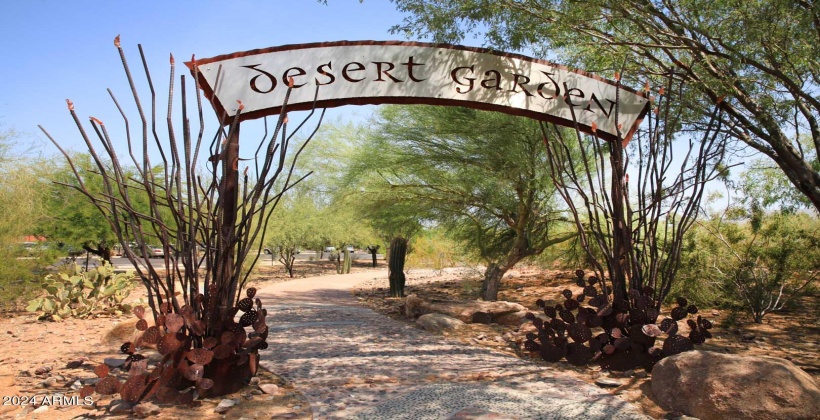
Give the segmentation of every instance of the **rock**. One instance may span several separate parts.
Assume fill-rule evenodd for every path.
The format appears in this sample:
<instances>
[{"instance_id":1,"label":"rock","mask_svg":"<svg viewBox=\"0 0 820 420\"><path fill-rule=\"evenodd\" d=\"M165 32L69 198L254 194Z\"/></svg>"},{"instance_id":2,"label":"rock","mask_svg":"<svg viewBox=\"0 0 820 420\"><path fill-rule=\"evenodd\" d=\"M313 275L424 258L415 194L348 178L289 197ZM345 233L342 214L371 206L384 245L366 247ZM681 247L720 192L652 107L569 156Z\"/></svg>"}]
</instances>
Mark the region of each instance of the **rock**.
<instances>
[{"instance_id":1,"label":"rock","mask_svg":"<svg viewBox=\"0 0 820 420\"><path fill-rule=\"evenodd\" d=\"M100 343L108 347L118 347L125 342L134 342L143 333L135 328L139 319L134 317L118 323L107 329L103 334ZM144 319L148 322L148 326L153 326L153 316L150 309L146 307ZM155 348L155 345L143 344L147 347Z\"/></svg>"},{"instance_id":2,"label":"rock","mask_svg":"<svg viewBox=\"0 0 820 420\"><path fill-rule=\"evenodd\" d=\"M35 371L35 375L43 375L49 372L51 372L52 368L51 366L39 366Z\"/></svg>"},{"instance_id":3,"label":"rock","mask_svg":"<svg viewBox=\"0 0 820 420\"><path fill-rule=\"evenodd\" d=\"M820 388L813 378L790 362L782 359L766 357L741 356L702 351L689 351L663 359L652 369L651 390L660 406L669 411L678 411L686 415L704 419L723 418L787 419L813 419L817 417L820 404Z\"/></svg>"},{"instance_id":4,"label":"rock","mask_svg":"<svg viewBox=\"0 0 820 420\"><path fill-rule=\"evenodd\" d=\"M160 412L160 407L150 402L143 402L133 407L133 413L137 416L142 418L147 417L158 415Z\"/></svg>"},{"instance_id":5,"label":"rock","mask_svg":"<svg viewBox=\"0 0 820 420\"><path fill-rule=\"evenodd\" d=\"M115 358L104 358L103 363L111 368L116 368L121 366L125 363L125 359Z\"/></svg>"},{"instance_id":6,"label":"rock","mask_svg":"<svg viewBox=\"0 0 820 420\"><path fill-rule=\"evenodd\" d=\"M254 386L258 385L260 381L259 377L255 376L253 377L251 377L249 381L249 385Z\"/></svg>"},{"instance_id":7,"label":"rock","mask_svg":"<svg viewBox=\"0 0 820 420\"><path fill-rule=\"evenodd\" d=\"M52 388L58 385L59 380L55 377L50 377L41 382L40 385L41 387L48 388Z\"/></svg>"},{"instance_id":8,"label":"rock","mask_svg":"<svg viewBox=\"0 0 820 420\"><path fill-rule=\"evenodd\" d=\"M217 406L214 410L215 413L222 414L226 413L229 409L237 404L237 401L232 399L223 399Z\"/></svg>"},{"instance_id":9,"label":"rock","mask_svg":"<svg viewBox=\"0 0 820 420\"><path fill-rule=\"evenodd\" d=\"M599 377L595 382L596 385L603 387L618 387L624 384L622 382L612 378L604 377Z\"/></svg>"},{"instance_id":10,"label":"rock","mask_svg":"<svg viewBox=\"0 0 820 420\"><path fill-rule=\"evenodd\" d=\"M495 318L496 322L501 325L512 326L518 326L525 322L530 322L524 317L528 311L524 310L500 315Z\"/></svg>"},{"instance_id":11,"label":"rock","mask_svg":"<svg viewBox=\"0 0 820 420\"><path fill-rule=\"evenodd\" d=\"M284 420L295 419L299 417L299 414L294 412L285 412L287 413L275 414L271 417L270 416L271 419L280 420L278 419Z\"/></svg>"},{"instance_id":12,"label":"rock","mask_svg":"<svg viewBox=\"0 0 820 420\"><path fill-rule=\"evenodd\" d=\"M84 358L74 360L70 361L66 364L66 368L71 369L73 369L78 368L82 366L85 360Z\"/></svg>"},{"instance_id":13,"label":"rock","mask_svg":"<svg viewBox=\"0 0 820 420\"><path fill-rule=\"evenodd\" d=\"M465 325L464 322L450 316L438 313L429 313L421 316L415 321L426 330L435 333L441 333L447 331L451 331L460 329Z\"/></svg>"},{"instance_id":14,"label":"rock","mask_svg":"<svg viewBox=\"0 0 820 420\"><path fill-rule=\"evenodd\" d=\"M502 301L489 302L485 301L454 301L434 300L428 301L418 297L414 293L405 298L404 305L405 308L404 313L407 318L416 318L422 315L432 313L438 313L450 316L458 319L465 323L485 323L483 324L498 323L499 318L505 315L517 312L522 312L526 313L526 308L520 304Z\"/></svg>"},{"instance_id":15,"label":"rock","mask_svg":"<svg viewBox=\"0 0 820 420\"><path fill-rule=\"evenodd\" d=\"M275 395L279 394L279 388L277 385L273 384L262 384L258 386L261 390L267 394L271 395Z\"/></svg>"},{"instance_id":16,"label":"rock","mask_svg":"<svg viewBox=\"0 0 820 420\"><path fill-rule=\"evenodd\" d=\"M49 407L50 406L43 405L34 410L29 413L31 414L35 414L35 415L44 413L48 411Z\"/></svg>"},{"instance_id":17,"label":"rock","mask_svg":"<svg viewBox=\"0 0 820 420\"><path fill-rule=\"evenodd\" d=\"M426 302L415 294L411 294L406 297L404 303L404 311L405 317L412 319L424 314L422 304Z\"/></svg>"},{"instance_id":18,"label":"rock","mask_svg":"<svg viewBox=\"0 0 820 420\"><path fill-rule=\"evenodd\" d=\"M108 413L113 414L124 414L132 412L132 405L121 400L112 400L108 407Z\"/></svg>"},{"instance_id":19,"label":"rock","mask_svg":"<svg viewBox=\"0 0 820 420\"><path fill-rule=\"evenodd\" d=\"M99 378L93 377L95 378L84 378L80 379L81 383L84 385L96 385L97 382L99 382L100 378Z\"/></svg>"},{"instance_id":20,"label":"rock","mask_svg":"<svg viewBox=\"0 0 820 420\"><path fill-rule=\"evenodd\" d=\"M634 370L627 370L625 371L612 371L610 372L610 376L614 378L629 378L633 376L634 374Z\"/></svg>"}]
</instances>

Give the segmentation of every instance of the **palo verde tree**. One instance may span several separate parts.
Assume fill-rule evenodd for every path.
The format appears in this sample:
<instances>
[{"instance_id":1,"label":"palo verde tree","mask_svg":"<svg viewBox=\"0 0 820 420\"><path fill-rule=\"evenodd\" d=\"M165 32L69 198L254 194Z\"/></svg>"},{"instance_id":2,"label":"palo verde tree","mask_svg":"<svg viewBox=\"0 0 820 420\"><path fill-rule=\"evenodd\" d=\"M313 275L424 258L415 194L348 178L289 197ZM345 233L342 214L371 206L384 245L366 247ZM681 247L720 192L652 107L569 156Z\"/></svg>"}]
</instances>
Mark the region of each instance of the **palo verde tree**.
<instances>
[{"instance_id":1,"label":"palo verde tree","mask_svg":"<svg viewBox=\"0 0 820 420\"><path fill-rule=\"evenodd\" d=\"M276 209L265 237L265 244L272 254L278 258L291 278L294 276L294 263L299 250L311 246L315 247L320 246L327 234L327 219L317 207L315 202L309 197L305 195L285 198Z\"/></svg>"},{"instance_id":2,"label":"palo verde tree","mask_svg":"<svg viewBox=\"0 0 820 420\"><path fill-rule=\"evenodd\" d=\"M720 103L721 128L742 144L768 157L785 174L791 185L807 198L815 209L820 209L820 92L820 3L810 0L767 0L752 2L713 0L670 1L648 0L605 1L463 0L436 2L413 0L393 0L400 10L411 15L394 28L396 32L430 37L440 42L458 42L468 33L482 29L489 45L504 49L529 49L545 57L559 56L562 62L602 75L620 71L626 84L641 85L648 78L653 86L662 85L669 76L681 83L683 92L677 99L688 114L681 115L696 129L704 129L712 118L714 103Z\"/></svg>"},{"instance_id":3,"label":"palo verde tree","mask_svg":"<svg viewBox=\"0 0 820 420\"><path fill-rule=\"evenodd\" d=\"M56 163L50 173L45 175L50 183L45 189L43 204L44 210L38 219L35 232L39 235L46 237L51 242L82 249L99 257L104 261L111 262L111 248L119 242L113 230L98 209L82 194L67 186L78 186L78 181L69 165ZM72 156L77 171L87 189L94 194L101 194L103 190L102 178L90 156L86 154Z\"/></svg>"},{"instance_id":4,"label":"palo verde tree","mask_svg":"<svg viewBox=\"0 0 820 420\"><path fill-rule=\"evenodd\" d=\"M120 393L122 399L130 404L154 395L162 402L191 402L194 385L199 396L225 395L242 387L258 368L259 350L267 347L266 311L252 289L242 290L261 250L263 234L282 193L302 179L292 177L296 158L312 135L294 149L285 109L253 150L251 164L243 168L239 156L239 117L244 107L238 102L236 117L220 122L212 139L205 139L205 121L196 76L195 81L197 128L191 128L186 78L183 74L176 86L175 65L172 57L165 116L157 116L157 97L144 54L140 51L146 81L150 90L150 107L144 106L118 36L115 41L138 115L130 119L111 90L112 103L120 110L126 129L121 138L114 139L103 122L91 116L90 127L82 123L69 100L69 110L102 180L102 191L96 193L87 186L72 157L46 132L68 161L78 183L69 186L86 197L106 219L147 290L155 326L147 327L144 308L135 308L139 330L144 331L136 343L125 343L121 349L129 355L131 378L123 385L103 367L96 372L102 379L93 387L83 389L80 395ZM134 352L145 343L155 345L164 358L148 373L146 358ZM147 245L160 244L165 254L160 267L148 258ZM174 101L177 85L181 99L181 117L175 122ZM129 154L123 158L116 147L126 145ZM313 115L312 111L297 128L303 127ZM127 173L128 161L137 173ZM137 202L146 196L148 205ZM193 72L197 75L199 69L193 62ZM133 240L138 250L128 246Z\"/></svg>"},{"instance_id":5,"label":"palo verde tree","mask_svg":"<svg viewBox=\"0 0 820 420\"><path fill-rule=\"evenodd\" d=\"M38 266L44 261L37 259L20 259L20 257L30 257L19 244L25 236L34 233L34 222L41 213L42 194L43 188L38 168L42 167L37 160L27 156L27 151L18 141L19 135L11 130L0 130L0 215L0 289L0 310L14 308L18 300L25 296L38 285L39 281L35 276Z\"/></svg>"},{"instance_id":6,"label":"palo verde tree","mask_svg":"<svg viewBox=\"0 0 820 420\"><path fill-rule=\"evenodd\" d=\"M508 270L527 257L540 254L546 247L572 238L576 234L560 227L564 214L555 206L555 190L549 177L541 131L537 122L529 119L463 108L416 106L391 106L382 108L369 133L369 139L348 175L357 179L368 179L367 187L361 196L363 200L378 200L378 205L389 213L396 203L405 211L415 209L417 218L439 223L487 263L483 284L482 299L497 300L501 279Z\"/></svg>"}]
</instances>

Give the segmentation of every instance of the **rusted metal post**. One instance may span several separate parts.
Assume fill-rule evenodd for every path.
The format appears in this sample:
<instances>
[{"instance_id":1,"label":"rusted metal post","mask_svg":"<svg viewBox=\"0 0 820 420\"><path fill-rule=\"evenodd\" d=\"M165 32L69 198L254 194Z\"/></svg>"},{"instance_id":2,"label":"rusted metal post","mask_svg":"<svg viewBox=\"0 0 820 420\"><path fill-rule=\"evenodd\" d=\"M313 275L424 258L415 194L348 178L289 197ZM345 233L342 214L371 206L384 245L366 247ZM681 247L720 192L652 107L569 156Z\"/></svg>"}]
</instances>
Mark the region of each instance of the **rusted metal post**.
<instances>
[{"instance_id":1,"label":"rusted metal post","mask_svg":"<svg viewBox=\"0 0 820 420\"><path fill-rule=\"evenodd\" d=\"M217 283L221 317L225 316L228 308L232 307L236 290L236 282L238 278L235 274L235 256L237 209L239 186L239 172L238 168L240 124L236 124L230 131L223 155L221 184L219 189L221 193L220 202L222 208L218 210L222 215L220 231L220 240L221 244L218 257L220 270Z\"/></svg>"}]
</instances>

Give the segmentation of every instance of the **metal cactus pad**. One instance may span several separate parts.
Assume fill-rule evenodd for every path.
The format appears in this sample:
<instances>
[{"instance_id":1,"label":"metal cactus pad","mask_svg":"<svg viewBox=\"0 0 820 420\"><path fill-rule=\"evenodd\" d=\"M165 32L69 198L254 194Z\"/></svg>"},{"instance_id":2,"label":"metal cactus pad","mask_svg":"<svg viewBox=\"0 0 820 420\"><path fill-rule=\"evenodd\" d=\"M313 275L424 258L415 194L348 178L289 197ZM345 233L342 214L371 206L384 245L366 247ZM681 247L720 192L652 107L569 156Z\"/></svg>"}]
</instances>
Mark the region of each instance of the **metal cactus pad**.
<instances>
[{"instance_id":1,"label":"metal cactus pad","mask_svg":"<svg viewBox=\"0 0 820 420\"><path fill-rule=\"evenodd\" d=\"M256 374L259 363L259 350L267 348L268 327L265 320L267 313L258 298L254 299L256 289L248 288L245 293L247 297L239 301L236 307L231 308L221 322L210 323L209 316L219 316L215 304L204 298L194 299L200 306L196 308L186 305L174 312L174 306L167 301L160 306L161 312L156 318L156 326L147 326L144 307L137 307L132 311L139 319L135 327L142 333L136 341L124 343L119 350L127 356L121 369L128 372L128 379L122 382L110 373L107 365L98 365L94 372L100 379L95 386L86 386L81 391L82 398L95 392L102 395L119 393L123 401L133 404L153 398L165 404L190 404L197 397L207 397L227 394L239 390ZM137 352L152 346L163 358L149 370L147 357Z\"/></svg>"},{"instance_id":2,"label":"metal cactus pad","mask_svg":"<svg viewBox=\"0 0 820 420\"><path fill-rule=\"evenodd\" d=\"M711 336L709 330L713 324L700 316L686 321L690 331L688 336L680 335L677 322L698 313L697 306L688 305L687 299L677 298L677 306L671 312L671 316L658 321L660 315L652 296L654 291L647 286L642 290L630 289L627 299L613 300L609 291L594 275L587 278L582 270L577 270L576 285L583 290L575 295L568 289L562 291L563 303L550 307L542 298L535 302L544 314L527 313L526 317L535 325L538 333L528 333L524 345L525 350L540 355L545 361L554 362L564 359L574 365L585 365L594 362L609 370L626 370L642 367L649 369L661 358L694 349L694 344L701 344ZM662 347L655 347L657 338L666 336Z\"/></svg>"}]
</instances>

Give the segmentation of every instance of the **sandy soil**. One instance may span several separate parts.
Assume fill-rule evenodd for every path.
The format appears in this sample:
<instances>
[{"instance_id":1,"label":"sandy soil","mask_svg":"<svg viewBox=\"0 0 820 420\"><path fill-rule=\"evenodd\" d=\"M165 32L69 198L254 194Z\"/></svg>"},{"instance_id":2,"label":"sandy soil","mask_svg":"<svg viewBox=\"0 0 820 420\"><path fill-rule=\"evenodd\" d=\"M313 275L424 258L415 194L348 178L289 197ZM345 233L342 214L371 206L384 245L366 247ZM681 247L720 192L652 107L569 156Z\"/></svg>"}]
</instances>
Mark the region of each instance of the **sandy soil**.
<instances>
[{"instance_id":1,"label":"sandy soil","mask_svg":"<svg viewBox=\"0 0 820 420\"><path fill-rule=\"evenodd\" d=\"M38 321L37 316L23 312L6 313L0 320L0 400L0 418L14 418L21 414L29 414L26 418L68 419L83 415L94 418L115 415L126 417L127 413L114 413L118 398L94 396L92 401L78 401L79 386L96 377L92 370L107 358L124 359L118 349L123 342L132 340L136 318L132 316L114 317L102 315L85 319L70 319L60 322ZM200 400L190 407L161 406L163 418L224 418L213 411L222 399L232 399L240 402L229 410L231 418L310 418L310 408L306 399L283 379L260 368L257 385L247 387L238 393L218 398ZM280 264L259 264L250 282L258 284L291 280ZM335 273L335 265L327 261L302 264L295 272L295 278ZM259 387L266 384L278 385L278 392L271 395L264 393ZM144 290L138 285L127 301L134 301L144 297ZM352 272L369 269L363 261L352 266ZM140 352L150 358L157 355L155 351L148 349ZM124 379L125 373L113 370ZM31 412L38 408L44 412Z\"/></svg>"},{"instance_id":2,"label":"sandy soil","mask_svg":"<svg viewBox=\"0 0 820 420\"><path fill-rule=\"evenodd\" d=\"M61 322L44 322L29 314L19 313L0 319L0 383L0 418L13 418L19 414L31 413L27 418L65 419L83 415L93 418L115 415L112 411L117 405L116 398L95 396L90 404L76 404L78 384L95 377L92 369L106 358L122 358L117 348L133 334L131 317L118 318L103 316L81 320L71 319ZM797 310L768 315L762 325L743 322L727 327L723 325L729 313L701 308L701 312L715 323L714 338L700 348L709 350L740 354L776 356L789 359L820 381L820 328L816 323L816 314L820 312L820 298L805 298ZM303 396L276 375L260 370L259 382L225 398L240 402L230 410L230 417L310 418L310 409ZM515 301L533 309L537 298L556 301L560 291L572 282L573 273L520 268L504 279L500 300ZM477 272L461 270L437 273L427 269L409 272L407 293L429 298L476 299L480 287ZM562 363L565 369L590 382L603 375L621 377L625 384L612 390L623 398L638 403L646 413L657 418L665 413L651 399L645 372L615 373L601 372L599 368L579 368ZM515 347L515 328L496 325L471 324L454 337L468 344L488 347L524 357ZM400 299L386 299L387 284L367 284L357 294L361 303L397 319L404 319L398 313ZM163 418L222 418L213 410L223 398L200 400L190 407L161 406ZM279 264L262 263L250 281L257 284L290 280ZM335 273L335 264L323 261L299 263L295 273L296 278ZM265 394L258 385L275 384L280 388L272 394ZM352 272L369 270L369 263L355 262ZM35 398L37 405L23 405L16 397ZM52 399L41 414L31 412L46 402L45 397ZM139 298L142 289L138 287L132 298ZM57 395L65 396L61 405Z\"/></svg>"}]
</instances>

